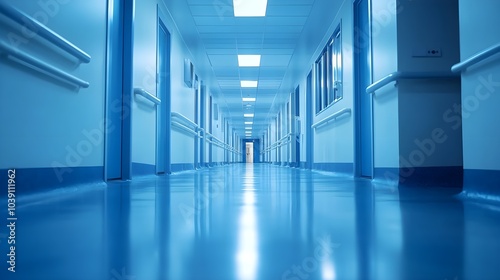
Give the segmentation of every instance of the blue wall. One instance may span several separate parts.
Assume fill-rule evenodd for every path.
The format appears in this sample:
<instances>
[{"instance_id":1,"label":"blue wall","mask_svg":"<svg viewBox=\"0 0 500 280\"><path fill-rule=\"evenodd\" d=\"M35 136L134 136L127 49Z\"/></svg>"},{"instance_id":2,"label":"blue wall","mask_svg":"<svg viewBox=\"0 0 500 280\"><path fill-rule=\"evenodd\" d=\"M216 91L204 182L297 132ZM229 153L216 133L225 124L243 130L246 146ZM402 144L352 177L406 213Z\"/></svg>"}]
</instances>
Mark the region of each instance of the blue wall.
<instances>
[{"instance_id":1,"label":"blue wall","mask_svg":"<svg viewBox=\"0 0 500 280\"><path fill-rule=\"evenodd\" d=\"M88 180L102 179L104 151L104 122L106 42L106 17L107 3L99 0L81 1L52 1L52 5L44 5L45 1L16 1L5 0L1 2L15 7L33 17L80 48L91 56L91 63L82 63L58 48L51 45L32 32L18 25L0 24L0 40L49 64L90 83L90 88L77 89L48 76L9 60L4 55L0 59L0 82L2 89L0 93L0 118L3 122L0 126L0 169L15 168L24 170L28 184L19 188L41 189L49 185L53 187L60 186L74 181L84 174ZM79 22L75 26L67 22ZM39 174L32 177L28 174Z\"/></svg>"}]
</instances>

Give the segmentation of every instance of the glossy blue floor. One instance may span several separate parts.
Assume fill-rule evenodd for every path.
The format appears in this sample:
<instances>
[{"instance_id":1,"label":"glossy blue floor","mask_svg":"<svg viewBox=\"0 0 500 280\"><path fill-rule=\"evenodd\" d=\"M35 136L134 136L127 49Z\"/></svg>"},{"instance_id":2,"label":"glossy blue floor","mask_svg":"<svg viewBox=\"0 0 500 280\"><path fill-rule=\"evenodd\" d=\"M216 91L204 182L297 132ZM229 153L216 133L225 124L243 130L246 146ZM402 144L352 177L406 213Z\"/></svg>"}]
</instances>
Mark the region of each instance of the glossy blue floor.
<instances>
[{"instance_id":1,"label":"glossy blue floor","mask_svg":"<svg viewBox=\"0 0 500 280\"><path fill-rule=\"evenodd\" d=\"M364 180L264 164L237 164L165 176L138 177L130 182L113 182L106 185L80 186L23 198L18 201L16 273L8 272L4 263L0 279L90 280L211 279L420 279L498 279L500 274L500 210L492 206L459 200L455 189L422 188L398 189ZM3 252L7 252L7 231L3 228L0 245Z\"/></svg>"}]
</instances>

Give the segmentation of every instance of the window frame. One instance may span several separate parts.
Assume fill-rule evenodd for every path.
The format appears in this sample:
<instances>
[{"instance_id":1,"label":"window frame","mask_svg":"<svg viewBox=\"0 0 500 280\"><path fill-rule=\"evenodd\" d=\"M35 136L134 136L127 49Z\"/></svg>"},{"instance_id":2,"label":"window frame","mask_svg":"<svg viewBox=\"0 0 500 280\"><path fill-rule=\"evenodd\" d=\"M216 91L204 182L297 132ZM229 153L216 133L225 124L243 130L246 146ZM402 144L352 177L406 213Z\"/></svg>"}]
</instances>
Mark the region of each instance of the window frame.
<instances>
[{"instance_id":1,"label":"window frame","mask_svg":"<svg viewBox=\"0 0 500 280\"><path fill-rule=\"evenodd\" d=\"M342 38L342 23L340 22L330 38L314 63L315 79L315 98L315 113L317 115L324 111L336 103L343 99L343 61Z\"/></svg>"}]
</instances>

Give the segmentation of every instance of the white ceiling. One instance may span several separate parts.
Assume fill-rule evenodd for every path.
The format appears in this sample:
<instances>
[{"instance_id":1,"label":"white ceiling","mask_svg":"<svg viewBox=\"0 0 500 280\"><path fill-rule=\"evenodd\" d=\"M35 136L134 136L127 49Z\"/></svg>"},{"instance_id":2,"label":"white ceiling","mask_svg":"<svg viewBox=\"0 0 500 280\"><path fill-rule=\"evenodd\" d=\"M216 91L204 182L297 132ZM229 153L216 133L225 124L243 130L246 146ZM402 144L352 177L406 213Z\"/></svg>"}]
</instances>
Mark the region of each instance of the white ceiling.
<instances>
[{"instance_id":1,"label":"white ceiling","mask_svg":"<svg viewBox=\"0 0 500 280\"><path fill-rule=\"evenodd\" d=\"M297 75L310 69L313 55L331 23L322 20L328 11L335 15L341 0L268 0L268 4L266 17L237 18L233 16L233 0L166 0L165 3L174 19L181 34L188 45L202 50L195 69L203 77L211 77L212 82L208 86L224 115L240 136L244 136L244 122L250 119L242 117L244 113L254 113L253 137L260 137L279 108L286 99L287 94L298 84ZM261 54L261 66L239 68L237 54ZM239 80L258 80L259 84L257 89L241 89ZM256 97L256 102L242 102L242 97Z\"/></svg>"}]
</instances>

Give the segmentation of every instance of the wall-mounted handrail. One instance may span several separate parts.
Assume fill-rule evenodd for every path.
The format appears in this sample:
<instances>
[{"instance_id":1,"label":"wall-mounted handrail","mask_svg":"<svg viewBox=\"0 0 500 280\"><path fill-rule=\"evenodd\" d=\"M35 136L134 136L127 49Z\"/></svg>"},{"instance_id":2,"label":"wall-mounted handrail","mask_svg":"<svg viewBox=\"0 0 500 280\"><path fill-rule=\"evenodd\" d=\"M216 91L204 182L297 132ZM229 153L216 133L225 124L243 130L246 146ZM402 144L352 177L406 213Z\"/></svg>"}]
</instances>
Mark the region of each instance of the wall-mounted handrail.
<instances>
[{"instance_id":1,"label":"wall-mounted handrail","mask_svg":"<svg viewBox=\"0 0 500 280\"><path fill-rule=\"evenodd\" d=\"M161 104L161 100L155 96L144 89L140 88L134 88L134 94L136 94L142 96L148 100L152 102L156 105L160 105Z\"/></svg>"},{"instance_id":2,"label":"wall-mounted handrail","mask_svg":"<svg viewBox=\"0 0 500 280\"><path fill-rule=\"evenodd\" d=\"M199 125L195 123L185 116L179 113L175 112L171 112L171 117L179 120L187 125L191 126L192 127L198 131L204 131Z\"/></svg>"},{"instance_id":3,"label":"wall-mounted handrail","mask_svg":"<svg viewBox=\"0 0 500 280\"><path fill-rule=\"evenodd\" d=\"M293 134L291 133L289 133L287 134L277 141L273 143L266 148L261 152L261 154L274 150L283 146L291 142L291 137Z\"/></svg>"},{"instance_id":4,"label":"wall-mounted handrail","mask_svg":"<svg viewBox=\"0 0 500 280\"><path fill-rule=\"evenodd\" d=\"M241 154L242 153L237 150L216 137L212 134L208 132L204 132L206 131L188 118L181 114L176 112L171 112L172 124L190 133L191 134L200 138L204 138L205 141L209 143L217 146L228 151ZM201 136L200 134L201 131Z\"/></svg>"},{"instance_id":5,"label":"wall-mounted handrail","mask_svg":"<svg viewBox=\"0 0 500 280\"><path fill-rule=\"evenodd\" d=\"M372 84L366 88L366 93L370 94L389 84L389 83L397 81L403 79L430 79L455 78L459 76L450 72L393 72L377 81Z\"/></svg>"},{"instance_id":6,"label":"wall-mounted handrail","mask_svg":"<svg viewBox=\"0 0 500 280\"><path fill-rule=\"evenodd\" d=\"M219 139L210 133L206 132L205 133L205 138L207 142L219 147L223 149L234 153L238 153L235 149L228 144Z\"/></svg>"},{"instance_id":7,"label":"wall-mounted handrail","mask_svg":"<svg viewBox=\"0 0 500 280\"><path fill-rule=\"evenodd\" d=\"M173 125L181 129L182 130L186 131L188 133L193 135L194 136L200 137L198 133L192 129L180 123L176 122L172 122L172 126Z\"/></svg>"},{"instance_id":8,"label":"wall-mounted handrail","mask_svg":"<svg viewBox=\"0 0 500 280\"><path fill-rule=\"evenodd\" d=\"M15 58L15 59L31 66L46 73L56 77L71 84L76 85L83 88L88 88L90 84L89 83L66 72L60 69L46 63L34 57L19 50L13 48L2 42L0 42L0 52L5 52L9 59Z\"/></svg>"},{"instance_id":9,"label":"wall-mounted handrail","mask_svg":"<svg viewBox=\"0 0 500 280\"><path fill-rule=\"evenodd\" d=\"M189 133L200 138L204 138L203 134L205 133L204 129L203 129L195 123L185 116L179 113L175 112L171 112L171 116L172 118L171 123L183 129L184 130L189 130Z\"/></svg>"},{"instance_id":10,"label":"wall-mounted handrail","mask_svg":"<svg viewBox=\"0 0 500 280\"><path fill-rule=\"evenodd\" d=\"M11 6L4 3L0 2L0 12L12 20L26 28L60 48L79 59L81 61L85 63L89 63L92 57L63 37L23 12Z\"/></svg>"},{"instance_id":11,"label":"wall-mounted handrail","mask_svg":"<svg viewBox=\"0 0 500 280\"><path fill-rule=\"evenodd\" d=\"M351 109L349 108L344 108L340 110L317 122L311 126L314 129L323 125L338 118L339 117L345 114L351 114Z\"/></svg>"},{"instance_id":12,"label":"wall-mounted handrail","mask_svg":"<svg viewBox=\"0 0 500 280\"><path fill-rule=\"evenodd\" d=\"M217 146L222 147L224 147L220 144L222 143L220 140L210 133L209 132L205 132L205 137L206 141Z\"/></svg>"},{"instance_id":13,"label":"wall-mounted handrail","mask_svg":"<svg viewBox=\"0 0 500 280\"><path fill-rule=\"evenodd\" d=\"M478 63L498 53L500 53L500 43L495 45L494 45L482 51L475 54L469 58L463 61L452 66L451 71L456 73L461 72L465 70L469 67Z\"/></svg>"}]
</instances>

